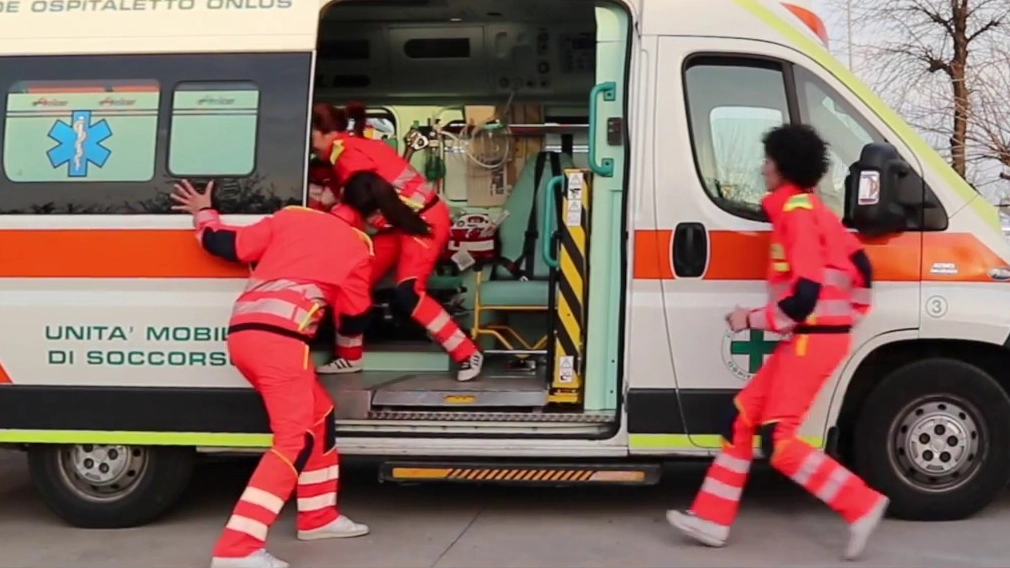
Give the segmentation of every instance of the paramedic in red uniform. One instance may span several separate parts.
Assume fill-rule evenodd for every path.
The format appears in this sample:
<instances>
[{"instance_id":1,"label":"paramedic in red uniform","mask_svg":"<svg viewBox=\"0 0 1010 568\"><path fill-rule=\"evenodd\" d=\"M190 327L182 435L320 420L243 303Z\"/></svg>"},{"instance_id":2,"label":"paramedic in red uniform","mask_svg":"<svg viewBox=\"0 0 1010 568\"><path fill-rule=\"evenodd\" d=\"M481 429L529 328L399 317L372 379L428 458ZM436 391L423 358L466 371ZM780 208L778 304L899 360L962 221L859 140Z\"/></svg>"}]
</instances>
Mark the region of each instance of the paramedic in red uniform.
<instances>
[{"instance_id":1,"label":"paramedic in red uniform","mask_svg":"<svg viewBox=\"0 0 1010 568\"><path fill-rule=\"evenodd\" d=\"M250 226L225 226L211 204L212 183L201 194L186 180L176 186L174 209L192 213L198 241L207 252L227 260L255 265L245 289L235 303L229 325L228 352L235 365L263 398L273 435L273 446L261 459L214 549L211 568L286 568L288 564L270 555L264 548L267 532L292 492L296 491L298 539L305 540L354 537L368 534L369 528L339 513L337 503L339 469L332 399L318 382L312 368L308 344L326 307L337 310L342 331L351 335L362 331L371 303L370 291L371 251L368 236L353 227L378 210L401 231L423 235L429 229L417 215L404 205L392 190L384 195L353 178L348 185L341 210L327 213L301 207L288 207Z\"/></svg>"},{"instance_id":2,"label":"paramedic in red uniform","mask_svg":"<svg viewBox=\"0 0 1010 568\"><path fill-rule=\"evenodd\" d=\"M427 282L448 242L452 222L449 208L423 176L418 172L385 141L365 138L366 113L362 104L348 104L345 114L327 104L314 105L312 121L312 145L318 156L327 158L333 166L335 182L339 186L357 172L368 171L376 173L386 184L376 180L376 186L392 185L402 201L418 213L432 229L429 237L419 237L390 226L379 212L365 220L378 231L373 238L374 258L371 278L373 287L392 269L396 267L393 307L416 321L444 348L459 366L457 381L470 381L480 374L484 356L473 341L464 333L440 304L426 293ZM322 374L350 373L362 370L363 336L337 333L336 359L316 370ZM348 121L353 121L353 132L346 132Z\"/></svg>"},{"instance_id":3,"label":"paramedic in red uniform","mask_svg":"<svg viewBox=\"0 0 1010 568\"><path fill-rule=\"evenodd\" d=\"M314 156L309 165L309 176L308 206L314 209L328 211L336 202L336 194L339 189L334 178L332 165L325 159L329 156ZM346 131L348 123L345 112L341 109L330 106L325 103L317 103L314 108L330 116L341 132ZM326 106L329 109L323 110Z\"/></svg>"},{"instance_id":4,"label":"paramedic in red uniform","mask_svg":"<svg viewBox=\"0 0 1010 568\"><path fill-rule=\"evenodd\" d=\"M758 435L763 455L770 459L770 464L839 513L849 525L849 540L844 556L851 561L861 555L869 537L884 516L889 500L832 459L797 436L809 408L823 385L848 355L851 344L850 329L869 310L872 273L869 259L857 240L813 192L818 182L829 171L827 145L810 126L788 125L770 131L763 140L766 159L762 172L769 192L761 203L772 224L768 278L770 303L757 309L737 308L726 317L732 331L765 330L784 335L771 357L735 398L731 422L723 436L723 448L714 461L691 508L687 512L669 511L667 520L689 537L713 548L724 546L738 510L739 502L754 453L754 436Z\"/></svg>"}]
</instances>

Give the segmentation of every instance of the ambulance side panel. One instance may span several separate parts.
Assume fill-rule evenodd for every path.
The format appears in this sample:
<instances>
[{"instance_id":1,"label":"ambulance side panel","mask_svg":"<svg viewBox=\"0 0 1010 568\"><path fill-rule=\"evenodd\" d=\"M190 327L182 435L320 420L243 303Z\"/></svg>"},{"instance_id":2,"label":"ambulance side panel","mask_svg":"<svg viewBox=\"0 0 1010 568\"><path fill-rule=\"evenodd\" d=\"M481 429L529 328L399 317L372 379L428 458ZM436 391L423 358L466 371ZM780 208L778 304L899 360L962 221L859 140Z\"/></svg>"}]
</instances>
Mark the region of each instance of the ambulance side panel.
<instances>
[{"instance_id":1,"label":"ambulance side panel","mask_svg":"<svg viewBox=\"0 0 1010 568\"><path fill-rule=\"evenodd\" d=\"M16 441L70 441L36 433L99 430L163 432L263 432L265 427L256 395L228 363L223 337L231 303L244 284L249 268L216 260L202 251L194 236L190 216L171 211L167 195L178 178L217 182L216 202L230 223L247 224L282 205L303 202L307 120L318 5L280 0L256 3L180 0L87 3L70 0L6 2L0 17L0 98L2 162L0 186L0 376L0 438Z\"/></svg>"}]
</instances>

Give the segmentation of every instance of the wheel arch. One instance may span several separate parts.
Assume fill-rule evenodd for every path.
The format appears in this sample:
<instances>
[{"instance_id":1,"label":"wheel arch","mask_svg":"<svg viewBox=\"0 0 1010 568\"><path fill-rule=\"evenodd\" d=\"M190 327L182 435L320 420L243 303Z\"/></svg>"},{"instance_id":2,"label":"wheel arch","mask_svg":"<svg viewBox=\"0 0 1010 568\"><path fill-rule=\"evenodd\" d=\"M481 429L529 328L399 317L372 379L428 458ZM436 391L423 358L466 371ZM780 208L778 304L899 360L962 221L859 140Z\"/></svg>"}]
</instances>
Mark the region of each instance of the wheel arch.
<instances>
[{"instance_id":1,"label":"wheel arch","mask_svg":"<svg viewBox=\"0 0 1010 568\"><path fill-rule=\"evenodd\" d=\"M844 462L851 463L852 433L860 410L872 391L884 377L915 360L927 357L944 357L976 366L990 375L1005 393L1010 394L1010 373L1005 373L1010 367L1010 350L1002 345L971 340L945 339L893 338L893 341L878 342L860 359L846 384L839 383L833 396L828 424L833 424L837 428L833 450Z\"/></svg>"}]
</instances>

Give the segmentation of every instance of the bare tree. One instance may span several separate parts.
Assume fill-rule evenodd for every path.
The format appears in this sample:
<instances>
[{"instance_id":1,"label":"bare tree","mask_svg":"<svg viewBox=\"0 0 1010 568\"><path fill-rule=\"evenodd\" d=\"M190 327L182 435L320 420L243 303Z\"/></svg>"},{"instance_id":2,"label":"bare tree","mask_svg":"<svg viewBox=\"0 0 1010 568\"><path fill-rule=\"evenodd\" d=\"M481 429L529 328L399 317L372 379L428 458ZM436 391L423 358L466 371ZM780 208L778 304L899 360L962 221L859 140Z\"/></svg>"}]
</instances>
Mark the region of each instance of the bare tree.
<instances>
[{"instance_id":1,"label":"bare tree","mask_svg":"<svg viewBox=\"0 0 1010 568\"><path fill-rule=\"evenodd\" d=\"M1001 0L826 0L851 13L852 44L845 47L857 58L860 75L917 128L924 133L946 154L955 170L978 185L981 180L973 179L969 165L988 153L969 148L985 136L975 123L1005 107L1007 102L994 103L991 98L979 96L981 71L993 64L997 46L1010 44L1010 1ZM1002 116L1010 116L1010 110L1002 110Z\"/></svg>"},{"instance_id":2,"label":"bare tree","mask_svg":"<svg viewBox=\"0 0 1010 568\"><path fill-rule=\"evenodd\" d=\"M978 150L978 158L993 164L998 171L995 175L1008 187L1010 180L1010 45L993 46L989 63L979 71L974 90L978 101L974 107L972 127L969 136L970 140Z\"/></svg>"}]
</instances>

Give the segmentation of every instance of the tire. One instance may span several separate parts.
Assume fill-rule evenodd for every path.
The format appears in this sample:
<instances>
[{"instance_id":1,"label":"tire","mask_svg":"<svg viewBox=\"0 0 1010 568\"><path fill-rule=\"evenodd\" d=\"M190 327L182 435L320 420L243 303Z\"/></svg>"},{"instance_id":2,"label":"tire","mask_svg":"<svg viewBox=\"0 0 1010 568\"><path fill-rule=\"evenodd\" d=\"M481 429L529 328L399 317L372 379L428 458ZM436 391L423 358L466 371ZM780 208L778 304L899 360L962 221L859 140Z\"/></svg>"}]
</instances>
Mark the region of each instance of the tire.
<instances>
[{"instance_id":1,"label":"tire","mask_svg":"<svg viewBox=\"0 0 1010 568\"><path fill-rule=\"evenodd\" d=\"M1003 491L1010 477L1010 398L988 373L968 363L947 358L932 358L915 362L895 370L871 391L862 408L854 430L853 444L855 469L867 483L892 499L888 514L896 518L918 521L947 521L967 518L985 508Z\"/></svg>"},{"instance_id":2,"label":"tire","mask_svg":"<svg viewBox=\"0 0 1010 568\"><path fill-rule=\"evenodd\" d=\"M163 446L33 445L28 448L28 464L33 484L50 510L70 525L81 528L109 529L141 526L157 519L178 502L190 479L195 463L195 450L191 448ZM83 472L97 477L85 479Z\"/></svg>"}]
</instances>

